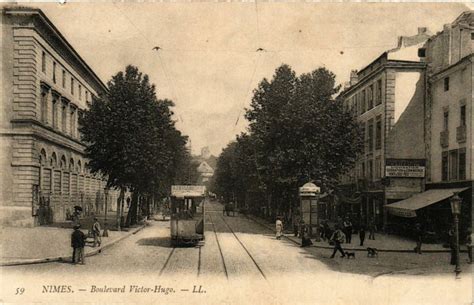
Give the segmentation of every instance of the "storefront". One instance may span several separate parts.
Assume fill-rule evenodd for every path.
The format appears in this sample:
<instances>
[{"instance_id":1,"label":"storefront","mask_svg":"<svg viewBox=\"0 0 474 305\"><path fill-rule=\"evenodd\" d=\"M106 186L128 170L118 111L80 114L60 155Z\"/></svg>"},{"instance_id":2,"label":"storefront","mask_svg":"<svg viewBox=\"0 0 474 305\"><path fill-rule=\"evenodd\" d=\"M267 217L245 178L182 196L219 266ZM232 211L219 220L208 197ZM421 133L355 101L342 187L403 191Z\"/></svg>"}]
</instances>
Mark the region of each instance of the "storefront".
<instances>
[{"instance_id":1,"label":"storefront","mask_svg":"<svg viewBox=\"0 0 474 305\"><path fill-rule=\"evenodd\" d=\"M422 227L425 233L425 238L427 242L446 242L446 232L451 228L453 217L451 211L449 199L457 192L463 199L461 223L461 232L465 232L470 222L470 197L471 189L467 187L459 187L457 188L437 188L429 189L424 192L416 194L404 200L389 204L385 206L388 215L387 232L404 236L413 236L415 224L419 223Z\"/></svg>"}]
</instances>

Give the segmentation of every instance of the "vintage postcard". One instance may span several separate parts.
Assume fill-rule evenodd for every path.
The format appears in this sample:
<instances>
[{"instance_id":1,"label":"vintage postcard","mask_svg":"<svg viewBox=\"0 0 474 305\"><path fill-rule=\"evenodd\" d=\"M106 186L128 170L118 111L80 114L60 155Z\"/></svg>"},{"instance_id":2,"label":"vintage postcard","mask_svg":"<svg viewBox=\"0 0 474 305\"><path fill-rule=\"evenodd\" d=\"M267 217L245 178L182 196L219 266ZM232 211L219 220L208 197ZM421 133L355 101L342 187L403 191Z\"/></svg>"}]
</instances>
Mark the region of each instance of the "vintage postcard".
<instances>
[{"instance_id":1,"label":"vintage postcard","mask_svg":"<svg viewBox=\"0 0 474 305\"><path fill-rule=\"evenodd\" d=\"M374 3L286 1L61 1L47 2L0 2L0 233L0 304L309 304L472 304L474 300L472 279L474 148L474 6L469 2L429 3Z\"/></svg>"}]
</instances>

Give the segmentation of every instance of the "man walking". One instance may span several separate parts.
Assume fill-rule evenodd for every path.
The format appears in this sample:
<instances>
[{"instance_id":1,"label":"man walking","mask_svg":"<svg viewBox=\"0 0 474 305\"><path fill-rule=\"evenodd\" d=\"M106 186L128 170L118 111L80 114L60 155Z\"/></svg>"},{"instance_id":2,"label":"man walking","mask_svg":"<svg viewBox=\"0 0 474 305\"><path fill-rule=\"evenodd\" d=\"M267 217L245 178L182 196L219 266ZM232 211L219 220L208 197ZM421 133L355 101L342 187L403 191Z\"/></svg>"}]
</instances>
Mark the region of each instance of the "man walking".
<instances>
[{"instance_id":1,"label":"man walking","mask_svg":"<svg viewBox=\"0 0 474 305\"><path fill-rule=\"evenodd\" d=\"M466 243L468 254L469 260L469 264L472 264L472 250L473 246L472 244L473 238L473 234L471 229L470 228L467 230Z\"/></svg>"},{"instance_id":2,"label":"man walking","mask_svg":"<svg viewBox=\"0 0 474 305\"><path fill-rule=\"evenodd\" d=\"M348 216L345 219L344 223L343 221L344 231L345 235L346 243L351 243L352 231L352 224Z\"/></svg>"},{"instance_id":3,"label":"man walking","mask_svg":"<svg viewBox=\"0 0 474 305\"><path fill-rule=\"evenodd\" d=\"M375 240L375 231L377 230L376 225L374 219L371 219L369 223L369 240Z\"/></svg>"},{"instance_id":4,"label":"man walking","mask_svg":"<svg viewBox=\"0 0 474 305\"><path fill-rule=\"evenodd\" d=\"M334 258L335 255L338 250L341 254L341 258L346 256L341 246L341 243L343 243L345 238L345 234L341 231L338 225L335 228L335 230L330 239L334 244L334 249L332 254L330 258Z\"/></svg>"},{"instance_id":5,"label":"man walking","mask_svg":"<svg viewBox=\"0 0 474 305\"><path fill-rule=\"evenodd\" d=\"M94 222L91 230L94 240L94 246L95 248L98 244L99 248L101 244L101 235L100 237L101 228L100 224L97 218L94 218Z\"/></svg>"},{"instance_id":6,"label":"man walking","mask_svg":"<svg viewBox=\"0 0 474 305\"><path fill-rule=\"evenodd\" d=\"M366 232L366 228L364 223L362 221L359 228L360 245L361 246L363 246L365 238Z\"/></svg>"},{"instance_id":7,"label":"man walking","mask_svg":"<svg viewBox=\"0 0 474 305\"><path fill-rule=\"evenodd\" d=\"M423 237L423 230L420 223L417 223L415 226L416 244L415 250L414 248L415 253L422 254L421 250Z\"/></svg>"},{"instance_id":8,"label":"man walking","mask_svg":"<svg viewBox=\"0 0 474 305\"><path fill-rule=\"evenodd\" d=\"M85 264L84 257L84 249L86 236L85 235L80 229L80 225L74 225L74 230L71 236L71 246L73 249L72 263L75 264L81 262L81 264Z\"/></svg>"}]
</instances>

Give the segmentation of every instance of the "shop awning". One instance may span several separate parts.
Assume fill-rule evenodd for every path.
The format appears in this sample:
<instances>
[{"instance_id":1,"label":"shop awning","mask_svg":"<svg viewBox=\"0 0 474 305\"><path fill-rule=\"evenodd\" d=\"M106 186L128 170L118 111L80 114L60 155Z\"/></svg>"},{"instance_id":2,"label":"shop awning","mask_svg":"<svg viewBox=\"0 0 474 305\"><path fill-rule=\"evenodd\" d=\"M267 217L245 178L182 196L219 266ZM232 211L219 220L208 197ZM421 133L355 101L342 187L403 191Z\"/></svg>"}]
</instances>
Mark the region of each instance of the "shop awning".
<instances>
[{"instance_id":1,"label":"shop awning","mask_svg":"<svg viewBox=\"0 0 474 305\"><path fill-rule=\"evenodd\" d=\"M446 199L450 197L456 192L461 192L469 188L451 188L449 189L431 189L427 191L420 193L401 201L390 204L385 207L390 214L401 217L412 218L417 216L416 211L420 209L441 201Z\"/></svg>"}]
</instances>

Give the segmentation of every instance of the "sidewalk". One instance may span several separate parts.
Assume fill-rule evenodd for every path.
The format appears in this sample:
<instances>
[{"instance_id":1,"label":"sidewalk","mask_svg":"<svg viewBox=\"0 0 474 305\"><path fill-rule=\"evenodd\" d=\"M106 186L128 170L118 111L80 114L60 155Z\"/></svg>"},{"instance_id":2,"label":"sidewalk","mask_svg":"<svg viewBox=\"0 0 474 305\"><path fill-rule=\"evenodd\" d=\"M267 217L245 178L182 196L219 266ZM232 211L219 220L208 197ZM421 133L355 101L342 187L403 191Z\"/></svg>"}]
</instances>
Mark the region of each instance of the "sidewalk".
<instances>
[{"instance_id":1,"label":"sidewalk","mask_svg":"<svg viewBox=\"0 0 474 305\"><path fill-rule=\"evenodd\" d=\"M72 229L67 228L45 227L23 228L4 227L0 229L0 233L2 237L0 241L0 266L7 266L29 264L43 263L57 261L71 261L72 250L70 241ZM128 228L128 231L113 231L109 230L109 237L102 237L102 243L100 247L93 247L87 243L85 250L85 256L91 256L100 253L100 252L125 238L140 231L146 225L140 225L132 228ZM82 230L86 235L88 230Z\"/></svg>"},{"instance_id":2,"label":"sidewalk","mask_svg":"<svg viewBox=\"0 0 474 305\"><path fill-rule=\"evenodd\" d=\"M351 244L346 243L342 244L344 251L354 252L354 259L340 258L338 254L336 258L330 258L334 247L329 245L327 241L315 242L313 238L313 245L304 249L307 259L316 259L326 264L334 271L351 273L369 275L375 278L381 276L389 275L393 276L397 275L428 276L440 275L447 276L454 276L454 268L450 263L450 250L444 248L439 244L424 244L422 247L422 255L415 254L413 250L415 246L415 242L398 236L379 233L375 235L376 240L365 240L364 247L359 247L359 237L354 233ZM474 266L468 263L468 258L464 246L460 259L461 267L463 276L470 276ZM275 233L275 228L274 224L253 216L246 216L250 219L269 230ZM284 234L285 239L290 241L299 247L301 243L301 239L296 237L292 234ZM366 249L368 247L377 248L379 253L377 257L368 257Z\"/></svg>"},{"instance_id":3,"label":"sidewalk","mask_svg":"<svg viewBox=\"0 0 474 305\"><path fill-rule=\"evenodd\" d=\"M353 234L351 244L343 243L343 248L349 251L366 251L367 247L375 248L380 252L408 252L413 253L416 242L412 240L395 235L391 235L380 233L375 233L375 240L368 240L369 235L367 231L364 246L359 246L360 240L358 234ZM440 244L422 244L422 252L429 253L437 253L450 252L450 250L445 248ZM275 232L275 226L260 218L248 214L249 218ZM327 249L333 249L333 246L329 245L328 241L323 241L317 242L312 238L313 243L312 247ZM301 239L291 234L284 234L286 238L297 244L301 244Z\"/></svg>"}]
</instances>

